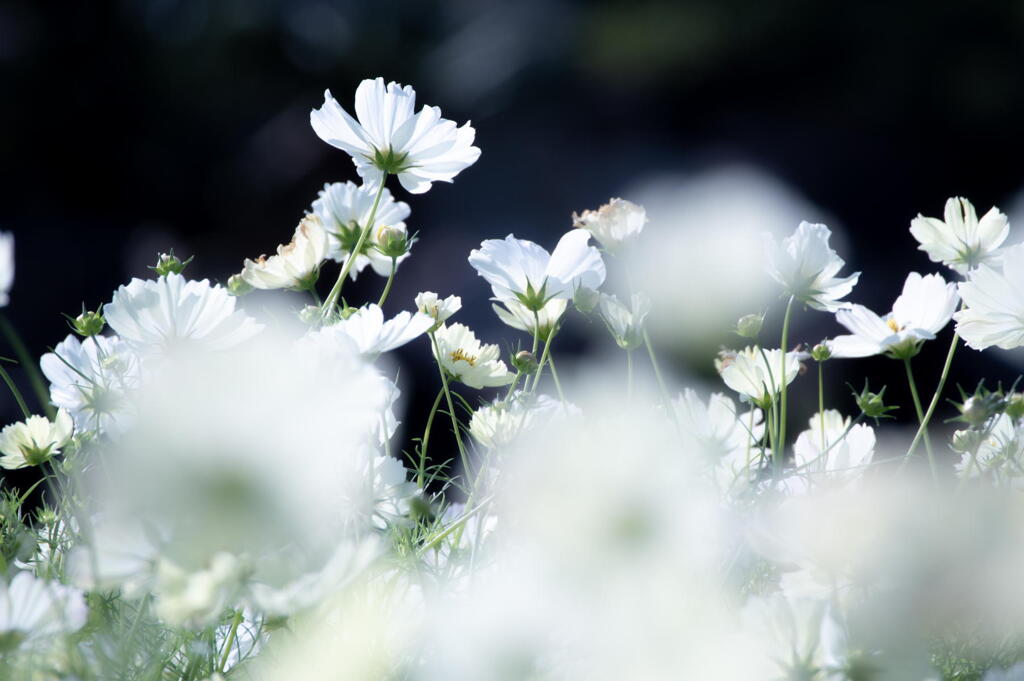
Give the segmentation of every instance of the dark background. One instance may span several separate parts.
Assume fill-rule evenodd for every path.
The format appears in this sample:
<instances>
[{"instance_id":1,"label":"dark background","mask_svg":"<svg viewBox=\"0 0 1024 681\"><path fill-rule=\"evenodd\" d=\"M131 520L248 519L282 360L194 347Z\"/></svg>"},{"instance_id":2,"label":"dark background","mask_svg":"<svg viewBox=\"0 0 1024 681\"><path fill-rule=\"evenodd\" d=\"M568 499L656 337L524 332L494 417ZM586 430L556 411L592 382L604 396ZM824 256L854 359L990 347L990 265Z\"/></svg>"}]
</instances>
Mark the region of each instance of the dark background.
<instances>
[{"instance_id":1,"label":"dark background","mask_svg":"<svg viewBox=\"0 0 1024 681\"><path fill-rule=\"evenodd\" d=\"M451 185L438 184L426 195L397 194L414 209L408 224L422 239L398 278L388 309L407 309L418 289L459 293L466 306L462 315L486 340L515 337L489 313L486 288L465 260L481 239L514 233L550 246L567 227L571 211L599 205L647 172L694 172L730 161L751 164L780 179L846 229L846 261L864 273L852 299L885 312L910 269L935 272L906 231L917 212L939 216L947 196L967 195L982 213L994 204L1009 210L1020 187L1024 108L1024 3L839 2L726 0L573 2L566 0L321 1L221 0L130 0L86 3L9 0L0 6L0 228L16 233L17 277L6 313L38 356L68 332L60 314L106 302L117 286L145 273L159 249L197 255L188 274L223 281L250 257L283 243L324 182L357 179L348 157L317 139L307 120L328 86L346 108L360 79L375 76L415 85L420 102L439 105L453 121L472 119L483 156ZM892 398L908 405L902 367L889 359L829 364L832 403L853 412L841 386L868 373L876 385L889 382ZM418 347L403 351L402 383L412 414L425 414L436 390L436 375ZM961 349L952 380L971 384L981 375L1012 382L1015 366ZM948 342L949 330L920 360L921 389L929 397ZM661 348L672 371L710 374L709 356L694 364L680 348ZM564 351L602 350L611 342L599 334L587 339L578 330L565 333ZM818 315L793 338L809 342L840 331L828 316ZM368 274L345 290L352 300L375 298L383 281ZM18 417L12 399L0 397L2 421Z\"/></svg>"}]
</instances>

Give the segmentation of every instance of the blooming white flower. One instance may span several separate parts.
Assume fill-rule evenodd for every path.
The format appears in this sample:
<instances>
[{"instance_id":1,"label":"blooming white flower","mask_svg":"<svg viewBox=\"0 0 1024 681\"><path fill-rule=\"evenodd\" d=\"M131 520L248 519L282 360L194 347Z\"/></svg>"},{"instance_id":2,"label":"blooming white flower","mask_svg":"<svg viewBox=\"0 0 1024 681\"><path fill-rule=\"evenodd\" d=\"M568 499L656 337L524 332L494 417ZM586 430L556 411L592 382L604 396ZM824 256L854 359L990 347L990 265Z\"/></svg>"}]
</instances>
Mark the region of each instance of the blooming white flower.
<instances>
[{"instance_id":1,"label":"blooming white flower","mask_svg":"<svg viewBox=\"0 0 1024 681\"><path fill-rule=\"evenodd\" d=\"M740 415L732 399L721 393L712 393L706 404L693 389L687 388L672 403L681 429L704 456L714 462L740 460L746 465L750 451L764 435L763 411L755 408Z\"/></svg>"},{"instance_id":2,"label":"blooming white flower","mask_svg":"<svg viewBox=\"0 0 1024 681\"><path fill-rule=\"evenodd\" d=\"M473 388L495 387L510 383L514 376L500 358L500 348L495 344L481 344L472 331L464 325L457 323L449 326L443 326L435 332L436 347L435 356L443 368L458 380Z\"/></svg>"},{"instance_id":3,"label":"blooming white flower","mask_svg":"<svg viewBox=\"0 0 1024 681\"><path fill-rule=\"evenodd\" d=\"M442 300L435 292L427 291L418 293L415 299L415 304L418 311L422 314L430 316L434 321L436 325L440 325L462 308L461 297L452 295Z\"/></svg>"},{"instance_id":4,"label":"blooming white flower","mask_svg":"<svg viewBox=\"0 0 1024 681\"><path fill-rule=\"evenodd\" d=\"M531 310L539 310L550 298L571 299L578 286L596 289L604 282L606 274L605 266L598 249L589 245L590 233L585 230L573 230L562 236L552 254L533 242L516 238L510 234L503 240L491 239L483 241L480 249L472 250L468 261L491 286L495 297L500 301L518 301Z\"/></svg>"},{"instance_id":5,"label":"blooming white flower","mask_svg":"<svg viewBox=\"0 0 1024 681\"><path fill-rule=\"evenodd\" d=\"M827 344L834 357L863 357L886 353L896 358L910 357L918 353L922 341L931 339L949 323L959 301L955 283L948 283L938 274L922 276L914 271L907 276L901 295L895 300L891 313L882 318L861 304L836 311L836 320L852 333L838 336Z\"/></svg>"},{"instance_id":6,"label":"blooming white flower","mask_svg":"<svg viewBox=\"0 0 1024 681\"><path fill-rule=\"evenodd\" d=\"M765 236L767 261L766 268L770 276L781 285L789 295L815 309L832 312L840 308L839 300L850 292L859 279L859 272L844 278L835 277L845 263L828 244L832 232L823 224L801 222L794 234L782 240L780 245L771 234Z\"/></svg>"},{"instance_id":7,"label":"blooming white flower","mask_svg":"<svg viewBox=\"0 0 1024 681\"><path fill-rule=\"evenodd\" d=\"M568 300L561 298L551 298L536 313L517 300L503 300L500 304L492 303L492 308L501 321L511 327L533 335L536 327L538 335L542 340L546 340L561 318L568 306Z\"/></svg>"},{"instance_id":8,"label":"blooming white flower","mask_svg":"<svg viewBox=\"0 0 1024 681\"><path fill-rule=\"evenodd\" d=\"M73 632L81 628L87 619L88 609L83 595L80 590L55 582L48 582L24 571L17 573L8 583L0 585L0 654L23 645L29 645L63 633Z\"/></svg>"},{"instance_id":9,"label":"blooming white flower","mask_svg":"<svg viewBox=\"0 0 1024 681\"><path fill-rule=\"evenodd\" d=\"M246 258L240 277L253 288L268 290L285 288L296 289L310 289L316 280L320 265L326 257L328 238L320 218L314 214L307 214L299 223L289 244L278 246L277 255L269 257L261 256L255 261Z\"/></svg>"},{"instance_id":10,"label":"blooming white flower","mask_svg":"<svg viewBox=\"0 0 1024 681\"><path fill-rule=\"evenodd\" d=\"M1006 216L993 206L979 221L972 203L963 198L955 197L947 200L944 211L944 220L919 215L911 221L910 232L919 243L919 250L925 251L931 261L943 263L962 275L981 264L991 263L998 255L998 250L1009 234L1009 224Z\"/></svg>"},{"instance_id":11,"label":"blooming white flower","mask_svg":"<svg viewBox=\"0 0 1024 681\"><path fill-rule=\"evenodd\" d=\"M112 301L104 306L104 315L110 327L136 350L145 354L161 352L179 344L196 345L209 350L225 350L243 342L258 334L263 327L243 312L235 309L236 298L218 285L211 286L208 280L192 281L173 273L154 280L133 279L127 286L122 285L114 294Z\"/></svg>"},{"instance_id":12,"label":"blooming white flower","mask_svg":"<svg viewBox=\"0 0 1024 681\"><path fill-rule=\"evenodd\" d=\"M474 412L469 425L469 432L481 446L492 450L506 448L524 433L544 425L553 418L566 415L579 413L579 409L571 404L564 404L546 395L533 396L522 391L518 391L507 399L498 399L490 404L482 406Z\"/></svg>"},{"instance_id":13,"label":"blooming white flower","mask_svg":"<svg viewBox=\"0 0 1024 681\"><path fill-rule=\"evenodd\" d=\"M0 232L0 307L6 306L9 301L9 290L13 284L15 271L14 250L14 238L13 234L5 232Z\"/></svg>"},{"instance_id":14,"label":"blooming white flower","mask_svg":"<svg viewBox=\"0 0 1024 681\"><path fill-rule=\"evenodd\" d=\"M51 353L44 354L40 360L41 370L50 382L50 399L55 406L65 409L71 414L76 430L84 431L110 432L116 430L128 407L127 393L139 384L139 368L137 359L124 341L117 337L91 336L82 341L70 333Z\"/></svg>"},{"instance_id":15,"label":"blooming white flower","mask_svg":"<svg viewBox=\"0 0 1024 681\"><path fill-rule=\"evenodd\" d=\"M643 293L634 293L631 298L631 307L626 307L613 295L601 294L600 303L601 316L616 342L622 348L628 350L634 349L643 343L643 336L646 320L651 308L651 299Z\"/></svg>"},{"instance_id":16,"label":"blooming white flower","mask_svg":"<svg viewBox=\"0 0 1024 681\"><path fill-rule=\"evenodd\" d=\"M965 451L955 468L961 477L976 477L987 474L998 480L1008 479L1018 481L1024 476L1024 471L1021 467L1024 450L1024 431L1007 413L1001 413L981 431L973 431L980 439L975 452Z\"/></svg>"},{"instance_id":17,"label":"blooming white flower","mask_svg":"<svg viewBox=\"0 0 1024 681\"><path fill-rule=\"evenodd\" d=\"M375 187L383 180L385 173L397 175L400 182L407 191L416 194L427 192L435 181L451 182L456 175L479 159L480 149L474 146L475 130L467 123L458 128L454 122L442 118L440 108L425 105L415 115L415 92L411 86L402 86L392 81L385 86L382 78L361 81L355 95L356 121L342 108L327 89L322 107L311 112L310 119L313 129L322 140L350 154L360 176Z\"/></svg>"},{"instance_id":18,"label":"blooming white flower","mask_svg":"<svg viewBox=\"0 0 1024 681\"><path fill-rule=\"evenodd\" d=\"M236 557L226 552L218 552L211 559L208 565L191 573L167 558L162 558L157 565L155 591L155 613L173 626L186 626L192 628L201 628L213 623L229 604L232 596L239 588L242 567Z\"/></svg>"},{"instance_id":19,"label":"blooming white flower","mask_svg":"<svg viewBox=\"0 0 1024 681\"><path fill-rule=\"evenodd\" d=\"M0 468L15 469L38 465L59 454L61 449L70 442L74 430L72 418L66 410L59 409L53 421L38 415L29 416L25 421L7 425L0 433Z\"/></svg>"},{"instance_id":20,"label":"blooming white flower","mask_svg":"<svg viewBox=\"0 0 1024 681\"><path fill-rule=\"evenodd\" d=\"M1024 243L1004 249L1001 259L1001 273L984 263L967 274L967 281L958 284L958 290L966 308L957 312L952 316L956 322L956 331L971 348L982 350L994 345L1007 350L1024 345Z\"/></svg>"},{"instance_id":21,"label":"blooming white flower","mask_svg":"<svg viewBox=\"0 0 1024 681\"><path fill-rule=\"evenodd\" d=\"M716 367L726 385L762 407L770 403L781 390L783 384L782 379L783 353L777 349L761 349L749 346L733 354L729 353L716 362ZM791 383L799 373L801 360L807 357L807 353L791 351L785 354L785 385Z\"/></svg>"},{"instance_id":22,"label":"blooming white flower","mask_svg":"<svg viewBox=\"0 0 1024 681\"><path fill-rule=\"evenodd\" d=\"M647 221L647 216L644 208L621 198L614 198L596 210L586 210L581 214L574 213L572 217L575 227L585 229L591 233L607 251L616 252L626 243L638 237Z\"/></svg>"},{"instance_id":23,"label":"blooming white flower","mask_svg":"<svg viewBox=\"0 0 1024 681\"><path fill-rule=\"evenodd\" d=\"M876 440L874 429L867 424L858 424L850 427L851 417L844 417L835 409L816 414L809 419L809 428L799 435L793 447L795 462L800 472L810 478L826 478L832 480L850 480L860 475L873 457Z\"/></svg>"},{"instance_id":24,"label":"blooming white flower","mask_svg":"<svg viewBox=\"0 0 1024 681\"><path fill-rule=\"evenodd\" d=\"M351 254L371 216L376 193L375 188L367 185L358 186L350 182L326 184L312 205L313 211L319 216L329 235L328 257L343 264ZM384 228L396 229L407 234L407 228L404 221L411 214L411 208L405 202L395 201L390 191L384 188L367 238L348 275L354 280L363 269L369 264L379 276L389 277L392 259L380 252L380 236ZM397 257L396 264L401 264L409 255L405 254Z\"/></svg>"},{"instance_id":25,"label":"blooming white flower","mask_svg":"<svg viewBox=\"0 0 1024 681\"><path fill-rule=\"evenodd\" d=\"M347 318L307 334L315 341L328 342L333 339L343 336L352 341L359 354L366 358L370 359L404 345L429 330L435 323L432 317L420 312L412 313L404 310L385 323L381 308L375 304L370 304L356 310Z\"/></svg>"}]
</instances>

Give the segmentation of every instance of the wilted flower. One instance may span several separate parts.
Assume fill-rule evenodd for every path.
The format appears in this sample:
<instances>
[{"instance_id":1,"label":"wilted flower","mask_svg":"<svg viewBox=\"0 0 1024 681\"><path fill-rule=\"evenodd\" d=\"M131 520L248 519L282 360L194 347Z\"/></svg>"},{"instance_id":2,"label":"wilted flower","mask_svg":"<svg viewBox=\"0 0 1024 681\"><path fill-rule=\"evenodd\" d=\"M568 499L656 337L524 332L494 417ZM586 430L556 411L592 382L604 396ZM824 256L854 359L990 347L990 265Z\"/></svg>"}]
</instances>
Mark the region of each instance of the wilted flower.
<instances>
[{"instance_id":1,"label":"wilted flower","mask_svg":"<svg viewBox=\"0 0 1024 681\"><path fill-rule=\"evenodd\" d=\"M475 130L467 123L461 127L442 117L438 107L425 106L415 115L415 92L411 86L401 86L393 81L385 86L382 78L361 81L355 95L356 121L341 107L327 89L322 107L311 112L310 119L313 129L322 140L350 154L361 178L376 187L384 178L385 174L395 174L406 191L416 194L427 192L434 181L450 182L462 170L471 165L479 158L480 150L473 145Z\"/></svg>"},{"instance_id":2,"label":"wilted flower","mask_svg":"<svg viewBox=\"0 0 1024 681\"><path fill-rule=\"evenodd\" d=\"M1006 216L993 206L979 221L972 203L963 198L956 197L946 200L943 220L920 215L911 221L910 232L920 244L919 249L926 252L931 261L943 263L962 275L979 265L990 263L996 258L999 248L1008 236L1009 226Z\"/></svg>"},{"instance_id":3,"label":"wilted flower","mask_svg":"<svg viewBox=\"0 0 1024 681\"><path fill-rule=\"evenodd\" d=\"M350 316L309 334L309 338L316 342L329 342L333 339L343 336L352 341L360 354L369 359L404 345L430 329L434 324L434 319L420 312L412 313L404 310L385 323L381 308L374 303L356 310Z\"/></svg>"},{"instance_id":4,"label":"wilted flower","mask_svg":"<svg viewBox=\"0 0 1024 681\"><path fill-rule=\"evenodd\" d=\"M461 297L457 296L449 296L444 299L440 299L437 293L426 291L418 294L415 298L415 304L417 309L420 313L431 317L438 326L460 310L462 306Z\"/></svg>"},{"instance_id":5,"label":"wilted flower","mask_svg":"<svg viewBox=\"0 0 1024 681\"><path fill-rule=\"evenodd\" d=\"M1002 252L1000 273L985 263L968 273L967 280L958 284L958 291L966 307L953 315L957 332L969 346L977 350L982 350L994 345L1007 350L1024 345L1024 297L1020 294L1024 289L1024 243L1007 248Z\"/></svg>"},{"instance_id":6,"label":"wilted flower","mask_svg":"<svg viewBox=\"0 0 1024 681\"><path fill-rule=\"evenodd\" d=\"M850 292L859 279L859 272L844 278L835 277L845 263L829 245L831 233L826 225L801 222L795 233L778 244L771 235L765 235L768 274L783 287L786 293L815 309L834 312L842 305L838 301Z\"/></svg>"},{"instance_id":7,"label":"wilted flower","mask_svg":"<svg viewBox=\"0 0 1024 681\"><path fill-rule=\"evenodd\" d=\"M851 425L850 417L844 417L836 410L831 409L814 415L808 420L809 428L799 435L793 447L795 462L801 474L814 478L847 480L858 476L873 457L876 440L873 427L863 424Z\"/></svg>"},{"instance_id":8,"label":"wilted flower","mask_svg":"<svg viewBox=\"0 0 1024 681\"><path fill-rule=\"evenodd\" d=\"M136 350L147 354L159 352L181 343L216 351L231 348L255 336L263 327L243 312L235 310L236 299L221 287L210 284L208 280L193 281L172 273L155 280L133 279L129 285L118 287L111 302L104 305L104 314L110 327Z\"/></svg>"},{"instance_id":9,"label":"wilted flower","mask_svg":"<svg viewBox=\"0 0 1024 681\"><path fill-rule=\"evenodd\" d=\"M6 306L9 301L9 290L13 284L15 271L14 250L14 238L13 234L6 232L0 232L0 307Z\"/></svg>"},{"instance_id":10,"label":"wilted flower","mask_svg":"<svg viewBox=\"0 0 1024 681\"><path fill-rule=\"evenodd\" d=\"M727 386L763 407L770 403L781 390L783 384L782 377L783 353L777 349L761 349L755 346L750 346L716 363L719 373ZM801 360L806 359L806 353L792 351L785 354L785 385L791 383L799 373Z\"/></svg>"},{"instance_id":11,"label":"wilted flower","mask_svg":"<svg viewBox=\"0 0 1024 681\"><path fill-rule=\"evenodd\" d=\"M0 433L0 468L15 469L40 465L58 454L71 440L74 428L72 419L66 410L59 409L53 421L38 415L29 416L25 421L7 425Z\"/></svg>"},{"instance_id":12,"label":"wilted flower","mask_svg":"<svg viewBox=\"0 0 1024 681\"><path fill-rule=\"evenodd\" d=\"M604 263L597 249L588 245L590 233L584 230L572 230L562 237L551 254L535 243L509 235L503 240L491 239L483 241L480 249L474 249L469 256L469 262L490 285L497 300L519 302L531 311L540 310L551 298L570 300L578 287L598 288L604 281L606 274Z\"/></svg>"},{"instance_id":13,"label":"wilted flower","mask_svg":"<svg viewBox=\"0 0 1024 681\"><path fill-rule=\"evenodd\" d=\"M638 237L647 221L646 211L642 207L620 198L614 198L596 210L586 210L581 214L574 213L572 217L575 228L587 229L607 251L615 253L625 243Z\"/></svg>"},{"instance_id":14,"label":"wilted flower","mask_svg":"<svg viewBox=\"0 0 1024 681\"><path fill-rule=\"evenodd\" d=\"M85 624L88 611L82 592L74 588L55 582L42 580L28 572L21 571L5 584L0 585L0 655L23 645L29 645L63 633L75 632Z\"/></svg>"},{"instance_id":15,"label":"wilted flower","mask_svg":"<svg viewBox=\"0 0 1024 681\"><path fill-rule=\"evenodd\" d=\"M328 257L342 264L349 258L369 220L373 211L376 189L366 185L358 186L350 182L326 184L312 205L313 210L321 219L329 236ZM371 266L376 274L385 277L389 276L392 263L390 258L379 251L380 237L383 229L396 230L404 234L408 232L404 221L412 213L406 202L396 201L390 191L384 188L368 236L350 271L350 277L354 280L367 265ZM397 257L397 264L401 264L408 256L407 252Z\"/></svg>"},{"instance_id":16,"label":"wilted flower","mask_svg":"<svg viewBox=\"0 0 1024 681\"><path fill-rule=\"evenodd\" d=\"M623 349L630 350L637 348L643 343L645 323L651 308L651 299L643 293L634 293L631 298L631 306L627 308L613 295L602 294L600 301L601 316L617 344Z\"/></svg>"},{"instance_id":17,"label":"wilted flower","mask_svg":"<svg viewBox=\"0 0 1024 681\"><path fill-rule=\"evenodd\" d=\"M245 282L255 288L269 290L286 288L300 290L310 289L314 286L319 272L319 268L326 256L328 241L326 232L319 217L314 214L307 214L300 222L295 231L291 242L285 245L278 246L277 254L269 257L261 256L255 260L246 259L240 275Z\"/></svg>"},{"instance_id":18,"label":"wilted flower","mask_svg":"<svg viewBox=\"0 0 1024 681\"><path fill-rule=\"evenodd\" d=\"M897 359L908 358L918 353L922 341L931 339L949 323L959 301L955 283L948 283L938 274L923 276L914 272L908 275L901 295L894 301L892 312L881 318L863 305L854 305L836 312L836 320L853 333L836 337L829 343L834 357L863 357L885 353Z\"/></svg>"},{"instance_id":19,"label":"wilted flower","mask_svg":"<svg viewBox=\"0 0 1024 681\"><path fill-rule=\"evenodd\" d=\"M457 323L439 328L435 333L436 346L435 355L442 367L459 381L473 388L494 387L509 384L514 377L500 357L500 348L493 344L481 344L469 328Z\"/></svg>"}]
</instances>

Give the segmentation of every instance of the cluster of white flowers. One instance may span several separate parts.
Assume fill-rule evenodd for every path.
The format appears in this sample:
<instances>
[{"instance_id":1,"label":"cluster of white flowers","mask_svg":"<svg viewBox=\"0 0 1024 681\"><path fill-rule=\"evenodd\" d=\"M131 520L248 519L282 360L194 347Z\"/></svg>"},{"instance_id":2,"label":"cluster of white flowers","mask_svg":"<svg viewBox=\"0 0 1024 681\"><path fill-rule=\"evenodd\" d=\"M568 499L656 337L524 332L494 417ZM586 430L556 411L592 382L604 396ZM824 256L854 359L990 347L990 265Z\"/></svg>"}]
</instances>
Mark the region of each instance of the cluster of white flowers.
<instances>
[{"instance_id":1,"label":"cluster of white flowers","mask_svg":"<svg viewBox=\"0 0 1024 681\"><path fill-rule=\"evenodd\" d=\"M363 679L458 680L679 679L850 681L893 679L999 679L1003 668L1024 660L1022 492L1024 488L1024 394L1000 387L961 394L957 430L943 448L937 414L959 340L976 349L1024 346L1024 245L1003 248L1009 223L994 207L980 219L966 199L949 199L944 220L916 217L909 229L929 258L963 281L910 271L888 315L848 301L860 274L845 275L827 226L803 222L781 242L768 235L763 245L764 282L775 281L782 301L775 337L765 343L774 308L743 316L733 330L742 339L714 360L720 385L707 390L664 371L647 326L660 315L687 325L687 310L658 308L663 291L632 283L630 252L645 237L646 209L621 198L573 215L552 251L516 236L483 240L465 262L489 285L497 319L523 334L506 346L483 342L457 315L463 298L425 290L396 310L391 287L416 238L406 225L412 210L385 186L391 180L413 195L452 179L480 158L473 128L444 119L436 107L415 108L414 90L379 78L358 85L353 119L328 92L310 122L318 137L349 154L363 183L328 182L277 254L247 260L223 285L186 277L187 261L161 254L152 277L119 286L108 303L72 319L73 332L39 358L41 413L6 379L24 418L0 430L0 468L21 470L0 489L0 679ZM868 386L844 402L824 390L827 362L877 355L903 361L917 424L910 444L887 438L879 423L895 407ZM422 432L403 433L396 349L404 345L430 363L438 395L423 418L403 418ZM921 399L911 366L924 344L942 335L952 319L957 325L930 401ZM604 354L558 372L568 323L600 332ZM342 296L343 287L368 266L385 280L378 297L356 305ZM836 338L795 339L806 307L835 317ZM0 233L0 307L13 283L13 237ZM791 386L817 373L817 404L791 399Z\"/></svg>"}]
</instances>

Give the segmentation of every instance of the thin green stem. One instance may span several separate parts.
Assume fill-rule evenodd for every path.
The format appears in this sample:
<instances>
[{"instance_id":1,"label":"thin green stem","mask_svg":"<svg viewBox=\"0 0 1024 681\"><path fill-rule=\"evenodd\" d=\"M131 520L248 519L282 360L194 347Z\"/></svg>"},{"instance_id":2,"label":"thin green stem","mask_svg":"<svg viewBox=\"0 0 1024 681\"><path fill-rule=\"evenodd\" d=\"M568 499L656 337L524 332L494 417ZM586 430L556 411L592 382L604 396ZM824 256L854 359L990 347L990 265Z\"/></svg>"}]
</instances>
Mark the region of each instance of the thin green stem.
<instances>
[{"instance_id":1,"label":"thin green stem","mask_svg":"<svg viewBox=\"0 0 1024 681\"><path fill-rule=\"evenodd\" d=\"M424 433L420 446L420 451L419 464L417 470L417 485L421 490L424 486L424 477L425 473L427 449L433 422L441 400L444 395L444 390L439 390L429 414Z\"/></svg>"},{"instance_id":2,"label":"thin green stem","mask_svg":"<svg viewBox=\"0 0 1024 681\"><path fill-rule=\"evenodd\" d=\"M442 383L442 389L447 402L450 417L466 479L469 480L470 470L468 456L462 441L460 430L460 426L455 412L454 403L452 399L447 375L440 360L440 351L434 333L431 331L430 336L434 351Z\"/></svg>"},{"instance_id":3,"label":"thin green stem","mask_svg":"<svg viewBox=\"0 0 1024 681\"><path fill-rule=\"evenodd\" d=\"M50 403L48 389L40 370L13 326L5 316L0 315L0 330L11 346L21 366L27 374L31 386L44 412L48 418L53 419L56 414L56 410Z\"/></svg>"},{"instance_id":4,"label":"thin green stem","mask_svg":"<svg viewBox=\"0 0 1024 681\"><path fill-rule=\"evenodd\" d=\"M627 364L627 400L632 397L633 387L633 352L630 348L626 350Z\"/></svg>"},{"instance_id":5,"label":"thin green stem","mask_svg":"<svg viewBox=\"0 0 1024 681\"><path fill-rule=\"evenodd\" d=\"M378 207L385 188L387 176L386 173L382 178L368 218L352 251L346 259L338 278L324 302L321 312L321 317L325 319L332 313L340 297L341 291L350 271L358 257L374 224Z\"/></svg>"},{"instance_id":6,"label":"thin green stem","mask_svg":"<svg viewBox=\"0 0 1024 681\"><path fill-rule=\"evenodd\" d=\"M666 412L670 415L673 421L677 422L675 411L672 406L671 397L669 393L658 363L655 351L649 335L646 329L643 330L643 338L653 371L659 388Z\"/></svg>"},{"instance_id":7,"label":"thin green stem","mask_svg":"<svg viewBox=\"0 0 1024 681\"><path fill-rule=\"evenodd\" d=\"M939 401L948 376L952 362L959 340L959 335L954 332L950 346L939 381L928 408L905 456L900 468L902 470L913 455L919 442L923 436L935 410Z\"/></svg>"},{"instance_id":8,"label":"thin green stem","mask_svg":"<svg viewBox=\"0 0 1024 681\"><path fill-rule=\"evenodd\" d=\"M820 424L820 428L821 450L824 451L827 445L826 440L825 426L824 405L823 372L823 362L818 362L818 400Z\"/></svg>"},{"instance_id":9,"label":"thin green stem","mask_svg":"<svg viewBox=\"0 0 1024 681\"><path fill-rule=\"evenodd\" d=\"M390 273L385 286L378 302L378 307L382 306L389 295L396 272L397 266L397 258L393 257L391 259L391 264Z\"/></svg>"},{"instance_id":10,"label":"thin green stem","mask_svg":"<svg viewBox=\"0 0 1024 681\"><path fill-rule=\"evenodd\" d=\"M19 406L25 418L29 418L31 414L23 397L7 371L3 366L2 361L0 361L0 378L2 378L12 393Z\"/></svg>"},{"instance_id":11,"label":"thin green stem","mask_svg":"<svg viewBox=\"0 0 1024 681\"><path fill-rule=\"evenodd\" d=\"M904 358L904 364L911 394L916 414L920 424L924 424L924 414L913 374L910 358ZM934 455L927 430L924 430L923 436L930 468L933 479L937 479L937 471L935 463Z\"/></svg>"},{"instance_id":12,"label":"thin green stem","mask_svg":"<svg viewBox=\"0 0 1024 681\"><path fill-rule=\"evenodd\" d=\"M232 619L231 626L218 667L218 672L223 673L227 663L230 652L234 644L236 637L238 628L242 620L242 611L236 611Z\"/></svg>"},{"instance_id":13,"label":"thin green stem","mask_svg":"<svg viewBox=\"0 0 1024 681\"><path fill-rule=\"evenodd\" d=\"M549 352L548 358L548 362L560 401L565 405L567 403L556 369L553 357Z\"/></svg>"},{"instance_id":14,"label":"thin green stem","mask_svg":"<svg viewBox=\"0 0 1024 681\"><path fill-rule=\"evenodd\" d=\"M787 389L788 385L786 369L786 363L790 321L794 297L790 296L787 305L783 321L780 352L781 357L780 392L779 436L773 462L777 473L781 468L786 439L787 403Z\"/></svg>"},{"instance_id":15,"label":"thin green stem","mask_svg":"<svg viewBox=\"0 0 1024 681\"><path fill-rule=\"evenodd\" d=\"M530 390L531 393L535 392L539 384L545 364L549 357L551 343L557 332L557 325L552 327L545 341L543 350Z\"/></svg>"}]
</instances>

